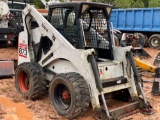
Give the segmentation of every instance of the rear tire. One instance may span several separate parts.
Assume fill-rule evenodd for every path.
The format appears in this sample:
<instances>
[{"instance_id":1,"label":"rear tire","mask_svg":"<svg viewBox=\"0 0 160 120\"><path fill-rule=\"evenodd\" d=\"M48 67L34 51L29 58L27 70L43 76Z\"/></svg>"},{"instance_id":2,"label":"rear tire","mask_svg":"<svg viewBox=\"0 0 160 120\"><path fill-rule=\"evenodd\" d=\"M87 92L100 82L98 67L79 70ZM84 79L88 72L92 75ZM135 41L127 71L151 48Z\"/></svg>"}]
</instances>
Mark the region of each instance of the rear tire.
<instances>
[{"instance_id":1,"label":"rear tire","mask_svg":"<svg viewBox=\"0 0 160 120\"><path fill-rule=\"evenodd\" d=\"M159 34L155 34L153 35L149 38L148 45L152 48L156 49L160 49L160 35Z\"/></svg>"},{"instance_id":2,"label":"rear tire","mask_svg":"<svg viewBox=\"0 0 160 120\"><path fill-rule=\"evenodd\" d=\"M56 75L53 79L50 84L49 92L49 96L51 103L56 111L57 111L57 113L66 118L67 118L71 119L79 116L87 111L89 107L90 97L88 86L83 77L77 73L76 73L72 72L74 73L69 73Z\"/></svg>"},{"instance_id":3,"label":"rear tire","mask_svg":"<svg viewBox=\"0 0 160 120\"><path fill-rule=\"evenodd\" d=\"M25 98L32 99L36 99L42 97L46 92L46 85L45 76L44 72L42 68L38 63L29 62L27 63L23 63L18 66L16 71L15 82L15 86L18 92L22 94Z\"/></svg>"}]
</instances>

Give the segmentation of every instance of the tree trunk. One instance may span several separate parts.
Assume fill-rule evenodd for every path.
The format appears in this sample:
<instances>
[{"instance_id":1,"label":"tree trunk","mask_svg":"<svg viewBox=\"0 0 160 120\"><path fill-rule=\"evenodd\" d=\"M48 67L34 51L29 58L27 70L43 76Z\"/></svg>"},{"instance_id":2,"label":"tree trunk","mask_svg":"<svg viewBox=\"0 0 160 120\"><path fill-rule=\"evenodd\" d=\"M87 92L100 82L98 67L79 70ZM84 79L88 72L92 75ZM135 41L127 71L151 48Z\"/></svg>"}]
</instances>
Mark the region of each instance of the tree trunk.
<instances>
[{"instance_id":1,"label":"tree trunk","mask_svg":"<svg viewBox=\"0 0 160 120\"><path fill-rule=\"evenodd\" d=\"M142 0L143 4L144 2L144 7L148 8L149 6L149 0Z\"/></svg>"}]
</instances>

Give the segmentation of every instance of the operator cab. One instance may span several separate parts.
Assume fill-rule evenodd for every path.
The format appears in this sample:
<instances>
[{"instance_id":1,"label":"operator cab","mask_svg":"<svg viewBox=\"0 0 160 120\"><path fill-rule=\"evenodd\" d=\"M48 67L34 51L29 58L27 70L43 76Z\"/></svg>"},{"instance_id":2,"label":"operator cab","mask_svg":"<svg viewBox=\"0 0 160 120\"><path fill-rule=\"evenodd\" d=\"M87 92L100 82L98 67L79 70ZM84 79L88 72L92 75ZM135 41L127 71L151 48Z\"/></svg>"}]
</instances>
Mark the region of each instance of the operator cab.
<instances>
[{"instance_id":1,"label":"operator cab","mask_svg":"<svg viewBox=\"0 0 160 120\"><path fill-rule=\"evenodd\" d=\"M77 3L71 2L73 3L54 3L56 4L50 6L49 9L49 20L52 25L77 49L89 49L93 48L95 49L97 58L101 58L113 60L112 49L112 45L110 29L109 25L110 23L108 22L110 13L112 8L110 5L93 3L89 3L85 2Z\"/></svg>"}]
</instances>

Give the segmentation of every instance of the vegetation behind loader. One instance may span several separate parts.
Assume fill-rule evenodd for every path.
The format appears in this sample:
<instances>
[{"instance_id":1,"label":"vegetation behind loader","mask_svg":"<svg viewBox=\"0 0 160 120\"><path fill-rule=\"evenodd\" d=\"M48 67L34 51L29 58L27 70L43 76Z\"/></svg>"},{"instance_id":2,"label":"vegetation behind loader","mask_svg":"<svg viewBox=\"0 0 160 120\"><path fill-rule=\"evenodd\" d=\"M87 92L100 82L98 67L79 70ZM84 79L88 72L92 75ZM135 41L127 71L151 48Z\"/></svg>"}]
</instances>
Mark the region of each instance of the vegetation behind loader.
<instances>
[{"instance_id":1,"label":"vegetation behind loader","mask_svg":"<svg viewBox=\"0 0 160 120\"><path fill-rule=\"evenodd\" d=\"M96 111L97 119L117 119L129 112L139 109L145 114L151 114L155 112L145 98L141 83L141 79L134 62L130 46L124 47L119 47L115 46L113 38L112 27L110 27L109 18L112 6L106 4L96 3L90 3L86 2L76 3L56 3L49 6L48 22L33 6L28 5L24 10L22 18L23 18L24 31L19 34L19 52L18 63L19 65L16 71L15 83L17 91L21 93L25 97L29 99L36 99L43 96L46 92L48 85L49 87L49 98L54 109L63 117L71 119L83 114L87 112L90 102L93 109ZM124 102L124 104L115 108L109 108L113 100ZM106 21L106 26L103 25L103 21ZM138 96L142 94L142 98Z\"/></svg>"}]
</instances>

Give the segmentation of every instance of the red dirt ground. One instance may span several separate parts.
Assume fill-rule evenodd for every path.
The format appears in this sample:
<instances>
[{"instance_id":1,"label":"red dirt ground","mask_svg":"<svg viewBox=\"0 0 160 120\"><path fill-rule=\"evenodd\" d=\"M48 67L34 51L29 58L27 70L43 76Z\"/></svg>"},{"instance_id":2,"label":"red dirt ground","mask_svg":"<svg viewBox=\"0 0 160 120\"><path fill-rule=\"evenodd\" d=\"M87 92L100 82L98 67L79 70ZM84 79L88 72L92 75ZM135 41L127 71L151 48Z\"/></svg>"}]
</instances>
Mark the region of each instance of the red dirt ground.
<instances>
[{"instance_id":1,"label":"red dirt ground","mask_svg":"<svg viewBox=\"0 0 160 120\"><path fill-rule=\"evenodd\" d=\"M38 100L33 101L25 99L23 96L18 93L17 92L14 86L14 77L12 78L0 79L0 119L3 120L59 120L65 120L65 119L58 115L53 109L50 103L47 95L42 98ZM155 110L156 112L155 114L151 115L144 115L140 113L135 114L122 119L125 120L160 120L160 96L152 96L151 91L152 83L144 83L144 89L147 99L151 104ZM17 59L17 48L11 47L6 48L0 49L0 60L4 60ZM147 60L143 60L146 62L152 64L155 57L160 50L155 50L150 48L146 48L146 49L152 57L153 58L151 58ZM92 110L91 106L89 112L85 115L81 117L74 119L77 120L94 120L94 115L92 111ZM143 78L149 80L153 80L153 78Z\"/></svg>"}]
</instances>

